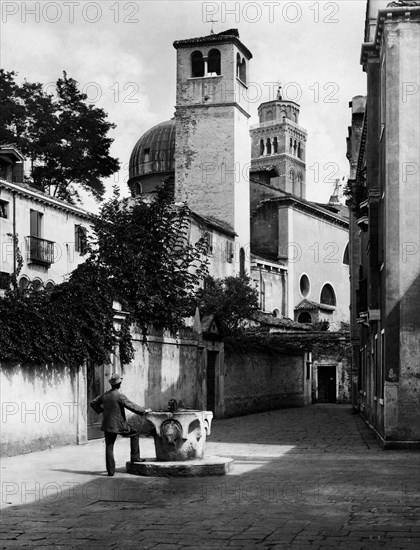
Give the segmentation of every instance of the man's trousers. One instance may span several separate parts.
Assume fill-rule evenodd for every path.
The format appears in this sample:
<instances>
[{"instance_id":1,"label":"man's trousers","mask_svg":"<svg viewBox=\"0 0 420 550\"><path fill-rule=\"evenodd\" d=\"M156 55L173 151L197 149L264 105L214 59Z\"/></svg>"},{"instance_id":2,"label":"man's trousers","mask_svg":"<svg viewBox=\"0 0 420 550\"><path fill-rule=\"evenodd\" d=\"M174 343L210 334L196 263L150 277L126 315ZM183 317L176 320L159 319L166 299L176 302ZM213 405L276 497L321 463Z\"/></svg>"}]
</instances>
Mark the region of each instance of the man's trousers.
<instances>
[{"instance_id":1,"label":"man's trousers","mask_svg":"<svg viewBox=\"0 0 420 550\"><path fill-rule=\"evenodd\" d=\"M118 435L130 438L130 457L131 463L140 460L139 437L139 433L133 429L129 432L120 434L111 432L105 432L106 460L106 468L109 476L113 476L115 472L114 447L114 444Z\"/></svg>"}]
</instances>

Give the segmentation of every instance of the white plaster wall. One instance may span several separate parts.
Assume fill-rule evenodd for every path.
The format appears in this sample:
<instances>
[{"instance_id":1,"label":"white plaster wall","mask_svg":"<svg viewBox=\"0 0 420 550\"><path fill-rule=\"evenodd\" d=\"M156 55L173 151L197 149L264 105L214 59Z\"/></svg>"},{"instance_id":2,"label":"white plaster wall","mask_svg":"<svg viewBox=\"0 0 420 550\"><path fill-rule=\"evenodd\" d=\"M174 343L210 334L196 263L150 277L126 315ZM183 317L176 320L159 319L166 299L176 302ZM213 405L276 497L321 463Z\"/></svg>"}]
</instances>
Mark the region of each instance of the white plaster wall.
<instances>
[{"instance_id":1,"label":"white plaster wall","mask_svg":"<svg viewBox=\"0 0 420 550\"><path fill-rule=\"evenodd\" d=\"M15 366L1 363L0 378L1 412L1 454L5 456L40 450L61 445L83 443L87 441L87 431L86 418L87 406L86 373L84 367L71 371L68 367L62 366L33 365Z\"/></svg>"},{"instance_id":2,"label":"white plaster wall","mask_svg":"<svg viewBox=\"0 0 420 550\"><path fill-rule=\"evenodd\" d=\"M38 201L22 195L16 195L16 232L18 236L20 250L22 254L24 263L19 277L24 275L31 281L37 278L44 282L51 281L57 284L63 282L64 277L74 270L78 265L84 261L84 257L75 251L75 225L82 225L89 229L89 224L85 218L80 217L75 213L53 207L42 201ZM34 264L29 262L29 250L26 239L30 234L30 210L35 210L43 214L42 225L42 238L55 242L54 252L56 261L48 267ZM0 218L0 270L9 273L13 273L13 241L10 235L13 231L13 205L12 192L2 187L0 198L9 202L9 212L8 219Z\"/></svg>"},{"instance_id":3,"label":"white plaster wall","mask_svg":"<svg viewBox=\"0 0 420 550\"><path fill-rule=\"evenodd\" d=\"M288 265L289 279L289 289L288 316L294 319L294 309L298 303L304 299L300 291L300 279L303 273L309 277L311 287L307 299L319 303L322 287L327 283L331 284L336 294L337 306L332 316L332 322L339 321L349 322L350 289L349 282L349 266L343 264L343 256L349 238L347 230L316 217L288 208L288 242L284 240L282 233L279 234L279 245L281 250L289 250L289 261ZM280 210L278 218L285 215L285 210Z\"/></svg>"},{"instance_id":4,"label":"white plaster wall","mask_svg":"<svg viewBox=\"0 0 420 550\"><path fill-rule=\"evenodd\" d=\"M215 229L211 229L213 237L213 252L208 255L209 265L209 275L215 278L223 278L236 275L239 269L237 254L235 254L235 248L238 244L234 241L234 237L230 237L223 233L219 232ZM190 227L190 243L195 244L202 236L201 229L196 221L193 219ZM227 261L226 248L226 243L229 239L233 244L232 249L233 253L233 257L230 262Z\"/></svg>"}]
</instances>

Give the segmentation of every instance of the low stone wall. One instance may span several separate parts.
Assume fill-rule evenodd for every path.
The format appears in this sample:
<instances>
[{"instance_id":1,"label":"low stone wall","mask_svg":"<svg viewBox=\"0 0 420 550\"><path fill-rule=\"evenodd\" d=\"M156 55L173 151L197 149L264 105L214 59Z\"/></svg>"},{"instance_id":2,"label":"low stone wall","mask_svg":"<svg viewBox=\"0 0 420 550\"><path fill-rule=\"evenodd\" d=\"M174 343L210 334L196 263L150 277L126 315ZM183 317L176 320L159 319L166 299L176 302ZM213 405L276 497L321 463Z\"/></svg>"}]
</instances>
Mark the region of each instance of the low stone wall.
<instances>
[{"instance_id":1,"label":"low stone wall","mask_svg":"<svg viewBox=\"0 0 420 550\"><path fill-rule=\"evenodd\" d=\"M20 365L0 364L1 414L0 422L1 456L11 456L69 444L87 443L88 421L88 392L86 367L73 369L58 365ZM122 372L124 380L121 390L133 402L154 410L165 409L170 398L174 398L185 407L202 409L205 402L205 392L203 348L192 334L184 334L179 337L174 337L167 334L150 334L146 345L139 334L133 333L135 356L132 362L121 369L117 361L103 367L103 386L105 391L109 390L108 378L113 371ZM150 429L143 417L127 412L127 419L144 434Z\"/></svg>"},{"instance_id":2,"label":"low stone wall","mask_svg":"<svg viewBox=\"0 0 420 550\"><path fill-rule=\"evenodd\" d=\"M310 403L311 381L306 379L305 366L305 353L294 354L266 354L260 351L243 354L230 350L225 352L224 399L224 416L228 417L287 407L301 407Z\"/></svg>"},{"instance_id":3,"label":"low stone wall","mask_svg":"<svg viewBox=\"0 0 420 550\"><path fill-rule=\"evenodd\" d=\"M2 363L0 367L1 422L1 456L11 456L62 445L83 443L87 441L86 408L86 373L84 367L72 369L65 366L47 365L12 365Z\"/></svg>"}]
</instances>

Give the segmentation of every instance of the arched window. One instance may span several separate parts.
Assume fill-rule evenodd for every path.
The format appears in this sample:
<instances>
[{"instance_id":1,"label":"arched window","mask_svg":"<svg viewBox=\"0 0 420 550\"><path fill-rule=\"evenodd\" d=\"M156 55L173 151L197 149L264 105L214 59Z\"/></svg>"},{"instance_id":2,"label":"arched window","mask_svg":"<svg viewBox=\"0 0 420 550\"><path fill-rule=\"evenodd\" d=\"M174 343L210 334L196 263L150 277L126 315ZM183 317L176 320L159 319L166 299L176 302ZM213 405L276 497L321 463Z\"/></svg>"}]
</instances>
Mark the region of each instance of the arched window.
<instances>
[{"instance_id":1,"label":"arched window","mask_svg":"<svg viewBox=\"0 0 420 550\"><path fill-rule=\"evenodd\" d=\"M303 187L302 174L299 172L297 175L297 182L298 194L303 197Z\"/></svg>"},{"instance_id":2,"label":"arched window","mask_svg":"<svg viewBox=\"0 0 420 550\"><path fill-rule=\"evenodd\" d=\"M307 324L312 323L312 318L309 312L301 312L298 317L297 321L300 323L304 323Z\"/></svg>"},{"instance_id":3,"label":"arched window","mask_svg":"<svg viewBox=\"0 0 420 550\"><path fill-rule=\"evenodd\" d=\"M300 291L303 297L305 298L309 295L310 289L310 282L308 276L305 274L303 274L300 279Z\"/></svg>"},{"instance_id":4,"label":"arched window","mask_svg":"<svg viewBox=\"0 0 420 550\"><path fill-rule=\"evenodd\" d=\"M45 290L49 292L53 289L55 285L54 282L50 281L48 282L47 282L45 286Z\"/></svg>"},{"instance_id":5,"label":"arched window","mask_svg":"<svg viewBox=\"0 0 420 550\"><path fill-rule=\"evenodd\" d=\"M347 243L344 253L343 258L343 264L346 265L350 265L349 252L349 243Z\"/></svg>"},{"instance_id":6,"label":"arched window","mask_svg":"<svg viewBox=\"0 0 420 550\"><path fill-rule=\"evenodd\" d=\"M208 73L214 73L218 75L222 74L221 73L221 55L219 50L217 49L211 49L208 56Z\"/></svg>"},{"instance_id":7,"label":"arched window","mask_svg":"<svg viewBox=\"0 0 420 550\"><path fill-rule=\"evenodd\" d=\"M277 308L273 310L273 316L276 318L280 318L281 314L280 315L280 310Z\"/></svg>"},{"instance_id":8,"label":"arched window","mask_svg":"<svg viewBox=\"0 0 420 550\"><path fill-rule=\"evenodd\" d=\"M264 155L264 151L265 147L264 145L264 141L262 138L260 141L260 156Z\"/></svg>"},{"instance_id":9,"label":"arched window","mask_svg":"<svg viewBox=\"0 0 420 550\"><path fill-rule=\"evenodd\" d=\"M243 248L240 249L239 260L240 263L239 268L239 275L242 277L246 276L245 275L245 252Z\"/></svg>"},{"instance_id":10,"label":"arched window","mask_svg":"<svg viewBox=\"0 0 420 550\"><path fill-rule=\"evenodd\" d=\"M297 153L297 143L295 139L293 146L293 152L295 156Z\"/></svg>"},{"instance_id":11,"label":"arched window","mask_svg":"<svg viewBox=\"0 0 420 550\"><path fill-rule=\"evenodd\" d=\"M270 155L272 151L271 148L271 142L270 138L267 138L266 146L267 150L267 155Z\"/></svg>"},{"instance_id":12,"label":"arched window","mask_svg":"<svg viewBox=\"0 0 420 550\"><path fill-rule=\"evenodd\" d=\"M336 306L336 298L334 290L332 286L328 283L322 287L320 302L323 304L327 305Z\"/></svg>"},{"instance_id":13,"label":"arched window","mask_svg":"<svg viewBox=\"0 0 420 550\"><path fill-rule=\"evenodd\" d=\"M292 189L294 189L295 177L294 171L292 170L291 169L289 174L290 178L290 181L292 185Z\"/></svg>"},{"instance_id":14,"label":"arched window","mask_svg":"<svg viewBox=\"0 0 420 550\"><path fill-rule=\"evenodd\" d=\"M25 291L28 288L30 281L26 276L22 276L19 281L19 288L21 291Z\"/></svg>"},{"instance_id":15,"label":"arched window","mask_svg":"<svg viewBox=\"0 0 420 550\"><path fill-rule=\"evenodd\" d=\"M302 157L302 155L301 142L298 143L297 154L298 158L301 159Z\"/></svg>"},{"instance_id":16,"label":"arched window","mask_svg":"<svg viewBox=\"0 0 420 550\"><path fill-rule=\"evenodd\" d=\"M41 280L37 278L32 281L32 285L35 290L39 291L43 286L42 280Z\"/></svg>"},{"instance_id":17,"label":"arched window","mask_svg":"<svg viewBox=\"0 0 420 550\"><path fill-rule=\"evenodd\" d=\"M273 142L273 152L274 154L278 153L278 141L277 137L274 137Z\"/></svg>"},{"instance_id":18,"label":"arched window","mask_svg":"<svg viewBox=\"0 0 420 550\"><path fill-rule=\"evenodd\" d=\"M242 58L242 60L240 64L239 73L239 79L244 83L246 83L246 63L244 58Z\"/></svg>"},{"instance_id":19,"label":"arched window","mask_svg":"<svg viewBox=\"0 0 420 550\"><path fill-rule=\"evenodd\" d=\"M237 53L236 60L236 74L237 78L240 78L240 74L241 58L239 53Z\"/></svg>"},{"instance_id":20,"label":"arched window","mask_svg":"<svg viewBox=\"0 0 420 550\"><path fill-rule=\"evenodd\" d=\"M294 139L290 138L289 147L289 153L292 154L293 152L293 140Z\"/></svg>"},{"instance_id":21,"label":"arched window","mask_svg":"<svg viewBox=\"0 0 420 550\"><path fill-rule=\"evenodd\" d=\"M295 111L293 114L293 120L296 124L297 122L297 115Z\"/></svg>"},{"instance_id":22,"label":"arched window","mask_svg":"<svg viewBox=\"0 0 420 550\"><path fill-rule=\"evenodd\" d=\"M191 73L192 77L203 77L204 75L204 62L202 53L199 51L194 51L191 55Z\"/></svg>"},{"instance_id":23,"label":"arched window","mask_svg":"<svg viewBox=\"0 0 420 550\"><path fill-rule=\"evenodd\" d=\"M284 123L285 119L286 121L287 115L286 111L282 110L284 111L281 111L281 119Z\"/></svg>"},{"instance_id":24,"label":"arched window","mask_svg":"<svg viewBox=\"0 0 420 550\"><path fill-rule=\"evenodd\" d=\"M272 110L268 110L266 113L266 121L270 121L273 120L273 114Z\"/></svg>"}]
</instances>

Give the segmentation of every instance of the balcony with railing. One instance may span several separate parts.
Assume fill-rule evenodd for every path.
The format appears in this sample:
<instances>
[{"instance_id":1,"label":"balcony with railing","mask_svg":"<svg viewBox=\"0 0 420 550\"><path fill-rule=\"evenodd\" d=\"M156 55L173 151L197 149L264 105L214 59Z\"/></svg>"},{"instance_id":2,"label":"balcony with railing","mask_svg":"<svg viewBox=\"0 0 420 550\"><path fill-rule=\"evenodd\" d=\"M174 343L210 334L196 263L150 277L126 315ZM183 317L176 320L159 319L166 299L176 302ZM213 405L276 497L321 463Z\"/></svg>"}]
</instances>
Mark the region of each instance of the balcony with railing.
<instances>
[{"instance_id":1,"label":"balcony with railing","mask_svg":"<svg viewBox=\"0 0 420 550\"><path fill-rule=\"evenodd\" d=\"M54 261L54 242L48 240L33 236L27 237L29 254L29 262L49 267Z\"/></svg>"}]
</instances>

